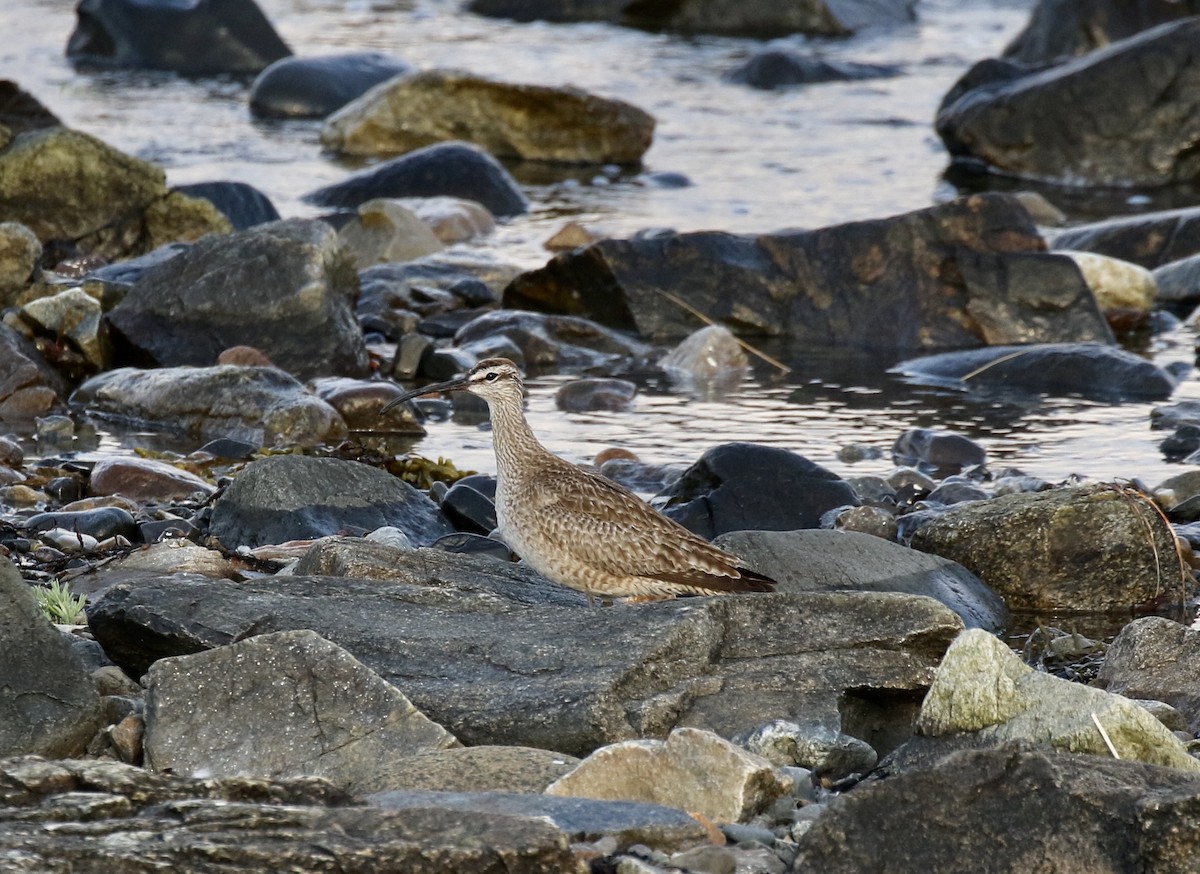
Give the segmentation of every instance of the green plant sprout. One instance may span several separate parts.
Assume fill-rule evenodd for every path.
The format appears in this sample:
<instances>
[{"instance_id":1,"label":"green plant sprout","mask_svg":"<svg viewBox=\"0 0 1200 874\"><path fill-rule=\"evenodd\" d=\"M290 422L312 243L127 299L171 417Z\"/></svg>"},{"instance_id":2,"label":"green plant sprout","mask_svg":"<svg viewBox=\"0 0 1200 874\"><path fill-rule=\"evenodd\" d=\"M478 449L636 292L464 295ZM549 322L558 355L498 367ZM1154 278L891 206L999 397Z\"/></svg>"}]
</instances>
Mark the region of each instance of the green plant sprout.
<instances>
[{"instance_id":1,"label":"green plant sprout","mask_svg":"<svg viewBox=\"0 0 1200 874\"><path fill-rule=\"evenodd\" d=\"M53 624L74 624L86 605L86 597L73 595L68 586L55 579L47 587L35 587L34 594L40 608Z\"/></svg>"}]
</instances>

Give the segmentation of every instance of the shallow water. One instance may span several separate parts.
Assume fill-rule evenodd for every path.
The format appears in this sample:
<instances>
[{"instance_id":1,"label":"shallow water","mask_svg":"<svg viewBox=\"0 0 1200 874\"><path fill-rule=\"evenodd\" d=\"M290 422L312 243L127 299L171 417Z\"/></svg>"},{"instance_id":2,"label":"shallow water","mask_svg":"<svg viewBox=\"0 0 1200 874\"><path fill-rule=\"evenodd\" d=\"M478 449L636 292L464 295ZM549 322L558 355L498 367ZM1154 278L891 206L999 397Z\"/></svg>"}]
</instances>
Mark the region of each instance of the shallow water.
<instances>
[{"instance_id":1,"label":"shallow water","mask_svg":"<svg viewBox=\"0 0 1200 874\"><path fill-rule=\"evenodd\" d=\"M298 55L373 50L394 54L420 68L457 67L510 80L574 85L634 103L654 114L659 125L643 171L682 173L694 183L688 188L657 188L638 173L513 168L534 203L532 212L507 224L479 246L504 260L533 268L548 259L540 244L570 218L617 237L650 227L760 232L789 227L814 227L920 209L956 193L942 178L947 158L930 122L943 94L973 61L997 54L1025 22L1031 0L923 0L917 24L840 41L778 40L778 45L811 46L830 58L900 65L904 73L895 78L765 93L721 82L721 76L760 46L756 41L649 34L602 25L517 24L462 14L457 0L260 0L260 5ZM652 462L690 462L710 446L735 439L787 447L844 474L887 472L889 457L848 466L836 460L836 451L851 441L885 448L910 426L952 429L978 439L988 448L994 469L1010 465L1055 481L1074 474L1103 479L1138 477L1151 484L1182 468L1165 463L1156 447L1163 434L1148 430L1150 404L1107 405L1070 399L1000 401L911 386L883 372L889 362L866 360L855 354L777 352L794 368L785 379L763 364L736 394L717 402L697 402L647 386L632 413L560 414L552 399L562 376L531 380L530 419L552 449L580 461L609 445L626 446ZM268 194L285 216L314 214L299 198L310 189L342 179L350 167L320 152L317 122L255 122L247 110L248 82L226 78L188 81L166 74L74 71L62 51L74 23L73 4L60 0L6 0L0 7L0 75L14 78L71 125L165 167L173 184L230 178L250 182ZM492 470L489 436L475 425L436 423L416 450L480 470ZM1158 339L1153 352L1163 361L1192 359L1194 338L1189 328ZM100 447L125 449L155 439L105 432ZM1116 194L1105 208L1130 211L1155 205ZM1174 399L1200 399L1200 380L1193 376L1181 386ZM1081 217L1096 207L1064 193L1060 203Z\"/></svg>"}]
</instances>

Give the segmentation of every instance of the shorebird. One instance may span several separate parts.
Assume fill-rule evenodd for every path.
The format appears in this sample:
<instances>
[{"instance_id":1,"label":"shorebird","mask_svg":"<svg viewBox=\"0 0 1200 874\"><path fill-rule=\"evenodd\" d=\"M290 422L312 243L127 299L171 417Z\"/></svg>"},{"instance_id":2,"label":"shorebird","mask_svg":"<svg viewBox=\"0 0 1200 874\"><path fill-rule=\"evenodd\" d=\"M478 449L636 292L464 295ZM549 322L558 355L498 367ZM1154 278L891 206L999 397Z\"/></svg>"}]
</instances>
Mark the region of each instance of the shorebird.
<instances>
[{"instance_id":1,"label":"shorebird","mask_svg":"<svg viewBox=\"0 0 1200 874\"><path fill-rule=\"evenodd\" d=\"M496 508L499 534L512 550L542 576L594 598L667 599L682 594L704 595L772 591L776 582L742 566L738 557L717 547L662 514L621 485L560 458L543 447L528 424L523 409L524 387L520 371L509 359L493 358L481 361L461 377L408 392L383 406L381 414L411 399L436 392L467 391L482 398L489 407L497 469Z\"/></svg>"}]
</instances>

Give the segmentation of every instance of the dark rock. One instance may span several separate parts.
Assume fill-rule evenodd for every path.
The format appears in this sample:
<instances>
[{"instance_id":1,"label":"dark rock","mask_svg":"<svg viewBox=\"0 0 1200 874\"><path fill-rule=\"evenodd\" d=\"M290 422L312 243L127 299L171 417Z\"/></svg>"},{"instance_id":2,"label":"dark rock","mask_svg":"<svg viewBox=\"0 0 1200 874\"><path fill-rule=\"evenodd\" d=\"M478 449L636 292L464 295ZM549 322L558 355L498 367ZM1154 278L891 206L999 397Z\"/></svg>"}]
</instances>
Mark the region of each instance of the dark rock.
<instances>
[{"instance_id":1,"label":"dark rock","mask_svg":"<svg viewBox=\"0 0 1200 874\"><path fill-rule=\"evenodd\" d=\"M0 126L7 128L14 134L30 130L60 126L61 122L52 112L33 96L24 90L14 81L7 79L0 79Z\"/></svg>"},{"instance_id":2,"label":"dark rock","mask_svg":"<svg viewBox=\"0 0 1200 874\"><path fill-rule=\"evenodd\" d=\"M1160 24L1198 14L1200 8L1194 0L1175 2L1170 0L1104 0L1038 0L1025 27L1004 50L1004 56L1027 66L1039 66L1090 53Z\"/></svg>"},{"instance_id":3,"label":"dark rock","mask_svg":"<svg viewBox=\"0 0 1200 874\"><path fill-rule=\"evenodd\" d=\"M80 386L70 398L71 405L93 416L143 428L173 432L195 438L234 441L238 446L224 445L219 452L232 452L231 458L246 457L257 448L278 443L308 445L337 442L346 435L346 425L336 410L315 396L289 374L275 368L219 365L211 367L185 367L144 370L122 368L97 375Z\"/></svg>"},{"instance_id":4,"label":"dark rock","mask_svg":"<svg viewBox=\"0 0 1200 874\"><path fill-rule=\"evenodd\" d=\"M935 503L952 504L988 499L993 496L987 490L975 484L963 482L944 482L926 496L925 500Z\"/></svg>"},{"instance_id":5,"label":"dark rock","mask_svg":"<svg viewBox=\"0 0 1200 874\"><path fill-rule=\"evenodd\" d=\"M458 530L486 535L497 528L496 508L494 503L496 482L494 478L486 475L472 475L457 481L447 492L439 506Z\"/></svg>"},{"instance_id":6,"label":"dark rock","mask_svg":"<svg viewBox=\"0 0 1200 874\"><path fill-rule=\"evenodd\" d=\"M103 760L53 762L25 758L0 761L1 802L6 813L0 826L0 855L28 871L84 870L96 874L119 874L139 870L189 871L198 874L255 874L264 870L317 872L331 870L371 874L402 871L454 871L463 874L554 874L577 870L577 861L563 832L540 817L485 814L439 807L432 798L427 806L391 811L358 805L323 780L268 781L239 778L206 780L150 773L141 768Z\"/></svg>"},{"instance_id":7,"label":"dark rock","mask_svg":"<svg viewBox=\"0 0 1200 874\"><path fill-rule=\"evenodd\" d=\"M1112 693L1135 699L1152 699L1170 704L1185 717L1192 732L1200 731L1200 634L1184 625L1162 617L1143 617L1127 624L1109 647L1095 684Z\"/></svg>"},{"instance_id":8,"label":"dark rock","mask_svg":"<svg viewBox=\"0 0 1200 874\"><path fill-rule=\"evenodd\" d=\"M201 198L210 202L225 216L235 230L244 230L251 227L280 220L281 216L266 194L246 183L234 181L213 181L176 186L175 190L194 198Z\"/></svg>"},{"instance_id":9,"label":"dark rock","mask_svg":"<svg viewBox=\"0 0 1200 874\"><path fill-rule=\"evenodd\" d=\"M401 529L416 544L427 545L452 529L435 505L423 494L399 479L367 465L335 459L290 455L265 458L247 465L214 504L210 533L230 550L243 545L252 547L335 534L348 525L370 530L388 525Z\"/></svg>"},{"instance_id":10,"label":"dark rock","mask_svg":"<svg viewBox=\"0 0 1200 874\"><path fill-rule=\"evenodd\" d=\"M0 419L23 418L27 420L50 412L61 405L61 397L66 396L67 381L43 359L32 342L8 325L0 323Z\"/></svg>"},{"instance_id":11,"label":"dark rock","mask_svg":"<svg viewBox=\"0 0 1200 874\"><path fill-rule=\"evenodd\" d=\"M453 338L457 346L470 352L478 359L494 356L490 345L498 336L507 339L518 348L520 353L517 363L527 369L546 368L557 370L609 370L633 360L643 360L649 356L649 347L601 325L583 318L504 309L484 313L460 328Z\"/></svg>"},{"instance_id":12,"label":"dark rock","mask_svg":"<svg viewBox=\"0 0 1200 874\"><path fill-rule=\"evenodd\" d=\"M555 393L555 405L559 410L578 413L596 411L626 412L631 409L638 390L634 383L620 379L584 378L573 380L561 386Z\"/></svg>"},{"instance_id":13,"label":"dark rock","mask_svg":"<svg viewBox=\"0 0 1200 874\"><path fill-rule=\"evenodd\" d=\"M921 553L867 534L818 530L774 531L742 530L723 534L715 540L716 544L742 558L747 566L776 580L780 592L817 592L850 591L897 592L932 597L954 611L966 626L998 631L1007 626L1008 612L1001 598L974 574L953 561Z\"/></svg>"},{"instance_id":14,"label":"dark rock","mask_svg":"<svg viewBox=\"0 0 1200 874\"><path fill-rule=\"evenodd\" d=\"M383 406L401 394L393 384L377 380L353 379L345 377L324 377L313 380L308 384L315 394L337 411L351 431L369 431L384 430L394 433L423 435L425 430L404 407L392 410L380 417L380 411Z\"/></svg>"},{"instance_id":15,"label":"dark rock","mask_svg":"<svg viewBox=\"0 0 1200 874\"><path fill-rule=\"evenodd\" d=\"M668 498L664 513L691 530L708 539L729 531L751 530L780 531L819 527L821 515L834 507L858 504L858 499L850 485L828 470L795 453L776 448L746 443L727 443L709 450L681 476L679 480L660 495Z\"/></svg>"},{"instance_id":16,"label":"dark rock","mask_svg":"<svg viewBox=\"0 0 1200 874\"><path fill-rule=\"evenodd\" d=\"M99 540L103 540L113 536L121 535L132 541L137 541L137 525L132 515L126 510L119 507L98 507L87 510L48 512L34 515L24 522L26 529L32 533L54 528L59 528L92 536Z\"/></svg>"},{"instance_id":17,"label":"dark rock","mask_svg":"<svg viewBox=\"0 0 1200 874\"><path fill-rule=\"evenodd\" d=\"M213 495L215 487L197 475L163 461L134 457L115 457L103 459L96 464L90 476L89 485L93 495L121 495L140 503L164 503L188 499L197 494L203 499Z\"/></svg>"},{"instance_id":18,"label":"dark rock","mask_svg":"<svg viewBox=\"0 0 1200 874\"><path fill-rule=\"evenodd\" d=\"M1161 400L1170 396L1178 384L1177 376L1141 357L1118 347L1081 343L1003 346L938 354L900 362L890 371L903 374L916 383L976 391L1002 390L1009 397L1013 391L1074 396L1117 403L1135 401Z\"/></svg>"},{"instance_id":19,"label":"dark rock","mask_svg":"<svg viewBox=\"0 0 1200 874\"><path fill-rule=\"evenodd\" d=\"M220 237L208 237L166 262L146 270L122 302L108 314L117 363L160 366L214 364L222 350L239 345L253 346L267 355L276 365L302 378L332 374L358 376L367 371L367 354L351 306L358 279L349 265L340 261L336 233L319 221L287 220Z\"/></svg>"},{"instance_id":20,"label":"dark rock","mask_svg":"<svg viewBox=\"0 0 1200 874\"><path fill-rule=\"evenodd\" d=\"M196 525L187 519L176 518L155 520L140 523L137 527L136 537L130 539L151 544L170 539L186 539L197 542L202 531Z\"/></svg>"},{"instance_id":21,"label":"dark rock","mask_svg":"<svg viewBox=\"0 0 1200 874\"><path fill-rule=\"evenodd\" d=\"M677 297L738 334L781 335L801 343L901 349L960 348L988 344L1090 340L1113 342L1109 329L1077 267L1068 259L1038 255L1045 245L1024 208L1011 195L977 195L900 216L806 231L784 231L757 236L707 232L605 240L557 255L542 268L520 275L504 290L504 307L582 315L614 328L656 338L685 336L695 329L695 317L670 299Z\"/></svg>"},{"instance_id":22,"label":"dark rock","mask_svg":"<svg viewBox=\"0 0 1200 874\"><path fill-rule=\"evenodd\" d=\"M898 76L901 71L899 67L892 65L867 64L810 57L780 49L767 49L757 53L727 74L726 81L766 90L784 87L838 81L857 81Z\"/></svg>"},{"instance_id":23,"label":"dark rock","mask_svg":"<svg viewBox=\"0 0 1200 874\"><path fill-rule=\"evenodd\" d=\"M502 542L485 536L468 533L458 532L440 538L432 544L431 548L451 553L463 555L486 556L494 560L509 562L513 559L510 548Z\"/></svg>"},{"instance_id":24,"label":"dark rock","mask_svg":"<svg viewBox=\"0 0 1200 874\"><path fill-rule=\"evenodd\" d=\"M1153 270L1154 279L1158 290L1157 301L1159 305L1170 307L1178 311L1191 312L1200 302L1200 256L1193 255L1163 264Z\"/></svg>"},{"instance_id":25,"label":"dark rock","mask_svg":"<svg viewBox=\"0 0 1200 874\"><path fill-rule=\"evenodd\" d=\"M75 64L167 70L187 75L214 75L224 73L256 73L271 63L292 53L253 0L148 0L81 0L76 8L77 24L67 43L66 54Z\"/></svg>"},{"instance_id":26,"label":"dark rock","mask_svg":"<svg viewBox=\"0 0 1200 874\"><path fill-rule=\"evenodd\" d=\"M1145 31L1087 55L996 88L991 86L967 93L940 110L934 124L952 157L984 162L990 169L1007 175L1079 186L1131 187L1169 185L1192 180L1198 171L1192 145L1200 130L1179 121L1191 117L1187 95L1200 81L1200 65L1192 49L1200 35L1200 19L1187 18Z\"/></svg>"},{"instance_id":27,"label":"dark rock","mask_svg":"<svg viewBox=\"0 0 1200 874\"><path fill-rule=\"evenodd\" d=\"M659 805L627 801L615 801L500 792L459 792L393 791L373 795L368 799L370 803L386 810L403 810L430 806L470 812L486 818L496 813L507 816L546 818L573 840L592 842L609 835L616 839L618 850L637 844L648 845L660 851L667 851L705 841L707 833L694 818L676 809Z\"/></svg>"},{"instance_id":28,"label":"dark rock","mask_svg":"<svg viewBox=\"0 0 1200 874\"><path fill-rule=\"evenodd\" d=\"M326 207L355 208L366 201L382 197L425 197L447 195L477 201L499 217L523 214L528 208L528 202L511 176L492 156L472 145L460 142L447 142L426 147L359 172L338 183L313 191L304 198L307 202Z\"/></svg>"},{"instance_id":29,"label":"dark rock","mask_svg":"<svg viewBox=\"0 0 1200 874\"><path fill-rule=\"evenodd\" d=\"M1152 269L1200 253L1200 207L1185 208L1116 218L1079 226L1064 231L1054 238L1055 249L1089 251L1107 255L1134 263Z\"/></svg>"},{"instance_id":30,"label":"dark rock","mask_svg":"<svg viewBox=\"0 0 1200 874\"><path fill-rule=\"evenodd\" d=\"M415 753L458 746L457 739L416 710L403 694L341 648L308 630L265 634L205 652L157 661L146 674L145 759L149 770L186 774L201 772L216 777L282 778L316 776L357 794L391 789L391 773L403 774L409 767L405 759ZM230 743L229 730L236 724L236 743ZM278 694L283 685L290 694Z\"/></svg>"},{"instance_id":31,"label":"dark rock","mask_svg":"<svg viewBox=\"0 0 1200 874\"><path fill-rule=\"evenodd\" d=\"M30 588L7 559L0 559L0 647L6 654L0 661L0 757L31 753L54 757L81 754L101 724L103 714L101 701L79 656L73 650L67 638L53 627L39 608Z\"/></svg>"},{"instance_id":32,"label":"dark rock","mask_svg":"<svg viewBox=\"0 0 1200 874\"><path fill-rule=\"evenodd\" d=\"M820 870L829 874L853 874L873 870L910 874L960 870L964 859L979 860L978 870L996 874L1017 874L1035 863L1054 870L1083 872L1145 870L1185 872L1200 852L1192 828L1200 785L1196 776L1170 768L1089 756L1006 748L957 753L923 770L860 786L838 797L800 838L797 870Z\"/></svg>"},{"instance_id":33,"label":"dark rock","mask_svg":"<svg viewBox=\"0 0 1200 874\"><path fill-rule=\"evenodd\" d=\"M323 118L361 95L374 86L409 70L410 66L397 58L371 52L363 52L314 57L289 57L276 61L260 73L253 83L249 97L250 112L255 116L266 118Z\"/></svg>"},{"instance_id":34,"label":"dark rock","mask_svg":"<svg viewBox=\"0 0 1200 874\"><path fill-rule=\"evenodd\" d=\"M1182 424L1175 429L1174 433L1166 437L1160 442L1159 447L1167 461L1183 461L1200 449L1200 424Z\"/></svg>"},{"instance_id":35,"label":"dark rock","mask_svg":"<svg viewBox=\"0 0 1200 874\"><path fill-rule=\"evenodd\" d=\"M912 547L957 561L993 587L1012 610L1063 610L1099 612L1184 602L1190 595L1195 581L1175 549L1174 534L1157 509L1140 492L1115 486L1102 485L1062 488L1044 492L1016 494L955 506L912 534Z\"/></svg>"},{"instance_id":36,"label":"dark rock","mask_svg":"<svg viewBox=\"0 0 1200 874\"><path fill-rule=\"evenodd\" d=\"M910 429L899 436L894 443L892 449L893 462L898 465L913 466L939 476L958 473L966 469L984 464L986 460L986 450L976 442L962 435L949 432L939 432L928 429Z\"/></svg>"},{"instance_id":37,"label":"dark rock","mask_svg":"<svg viewBox=\"0 0 1200 874\"><path fill-rule=\"evenodd\" d=\"M559 605L525 606L495 595L380 581L288 576L234 582L187 576L114 586L89 612L89 627L115 662L138 675L156 658L224 645L250 634L305 628L333 640L386 679L399 685L416 707L467 743L535 746L577 755L629 737L662 737L678 725L701 726L728 737L776 718L826 723L886 753L910 735L912 716L933 676L933 667L962 624L951 611L929 598L887 593L810 593L715 597L596 609ZM427 550L450 563L469 558ZM479 569L505 566L476 558Z\"/></svg>"}]
</instances>

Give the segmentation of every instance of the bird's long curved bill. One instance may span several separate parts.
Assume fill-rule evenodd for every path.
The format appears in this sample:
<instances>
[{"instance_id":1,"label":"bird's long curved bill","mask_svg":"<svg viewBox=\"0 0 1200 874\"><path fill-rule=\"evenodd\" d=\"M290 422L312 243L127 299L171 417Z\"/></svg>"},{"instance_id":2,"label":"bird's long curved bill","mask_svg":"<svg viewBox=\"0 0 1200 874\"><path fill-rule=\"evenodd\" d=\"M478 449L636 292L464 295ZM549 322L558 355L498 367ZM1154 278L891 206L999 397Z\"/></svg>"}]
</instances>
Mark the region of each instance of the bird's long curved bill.
<instances>
[{"instance_id":1,"label":"bird's long curved bill","mask_svg":"<svg viewBox=\"0 0 1200 874\"><path fill-rule=\"evenodd\" d=\"M465 376L461 376L441 383L431 384L408 392L390 401L379 410L379 415L383 415L395 408L413 399L430 394L447 391L462 390L466 387L467 383Z\"/></svg>"}]
</instances>

